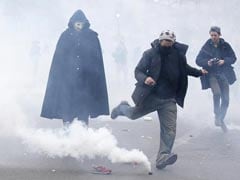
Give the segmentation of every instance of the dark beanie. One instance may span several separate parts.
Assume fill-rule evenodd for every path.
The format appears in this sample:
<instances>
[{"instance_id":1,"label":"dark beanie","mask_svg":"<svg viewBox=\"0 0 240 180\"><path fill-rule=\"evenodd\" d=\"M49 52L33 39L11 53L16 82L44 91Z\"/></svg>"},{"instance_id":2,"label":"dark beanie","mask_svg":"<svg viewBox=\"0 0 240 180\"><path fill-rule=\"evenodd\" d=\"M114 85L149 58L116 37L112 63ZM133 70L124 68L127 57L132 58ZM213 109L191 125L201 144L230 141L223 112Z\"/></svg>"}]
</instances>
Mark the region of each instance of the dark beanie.
<instances>
[{"instance_id":1,"label":"dark beanie","mask_svg":"<svg viewBox=\"0 0 240 180\"><path fill-rule=\"evenodd\" d=\"M211 27L209 32L217 32L220 36L221 34L221 28L217 26L213 26Z\"/></svg>"}]
</instances>

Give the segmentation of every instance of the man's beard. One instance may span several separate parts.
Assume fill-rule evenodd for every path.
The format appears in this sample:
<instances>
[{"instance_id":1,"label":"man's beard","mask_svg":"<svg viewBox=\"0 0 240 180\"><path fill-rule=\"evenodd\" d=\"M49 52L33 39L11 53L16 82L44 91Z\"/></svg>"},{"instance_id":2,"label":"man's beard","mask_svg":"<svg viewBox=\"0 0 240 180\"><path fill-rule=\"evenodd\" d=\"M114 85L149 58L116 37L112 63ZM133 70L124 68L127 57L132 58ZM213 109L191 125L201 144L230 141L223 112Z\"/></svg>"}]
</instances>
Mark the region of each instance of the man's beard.
<instances>
[{"instance_id":1,"label":"man's beard","mask_svg":"<svg viewBox=\"0 0 240 180\"><path fill-rule=\"evenodd\" d=\"M164 55L167 55L171 53L172 47L170 46L168 47L164 46L160 46L160 53Z\"/></svg>"}]
</instances>

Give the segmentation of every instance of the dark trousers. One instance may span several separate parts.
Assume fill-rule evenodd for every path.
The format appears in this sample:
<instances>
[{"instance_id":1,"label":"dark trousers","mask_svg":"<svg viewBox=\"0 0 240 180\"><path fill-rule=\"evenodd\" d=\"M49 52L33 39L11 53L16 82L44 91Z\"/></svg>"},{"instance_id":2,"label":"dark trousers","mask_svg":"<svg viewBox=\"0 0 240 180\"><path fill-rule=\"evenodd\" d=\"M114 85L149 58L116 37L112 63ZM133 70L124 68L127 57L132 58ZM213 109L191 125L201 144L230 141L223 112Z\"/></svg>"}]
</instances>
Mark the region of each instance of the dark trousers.
<instances>
[{"instance_id":1,"label":"dark trousers","mask_svg":"<svg viewBox=\"0 0 240 180\"><path fill-rule=\"evenodd\" d=\"M150 95L144 102L141 106L138 106L132 107L129 105L123 104L125 105L120 105L120 110L122 115L127 117L133 120L141 117L147 114L153 112L157 110L160 123L161 130L160 135L160 146L159 151L157 157L157 163L161 160L164 155L169 154L171 153L173 145L175 140L176 132L176 127L177 111L176 100L174 99L161 99L154 95Z\"/></svg>"},{"instance_id":2,"label":"dark trousers","mask_svg":"<svg viewBox=\"0 0 240 180\"><path fill-rule=\"evenodd\" d=\"M210 85L213 95L213 99L214 109L215 119L223 122L226 115L229 104L229 84L227 79L224 75L220 74L218 75L210 75L209 81Z\"/></svg>"}]
</instances>

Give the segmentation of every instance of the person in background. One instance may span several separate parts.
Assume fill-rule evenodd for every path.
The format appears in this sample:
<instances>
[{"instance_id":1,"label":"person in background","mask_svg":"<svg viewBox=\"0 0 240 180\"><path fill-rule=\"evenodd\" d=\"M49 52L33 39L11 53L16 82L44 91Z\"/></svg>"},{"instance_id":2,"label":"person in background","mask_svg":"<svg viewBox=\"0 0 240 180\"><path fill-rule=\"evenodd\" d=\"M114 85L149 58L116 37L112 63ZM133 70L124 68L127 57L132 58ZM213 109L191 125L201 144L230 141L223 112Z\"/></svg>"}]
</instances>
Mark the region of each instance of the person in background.
<instances>
[{"instance_id":1,"label":"person in background","mask_svg":"<svg viewBox=\"0 0 240 180\"><path fill-rule=\"evenodd\" d=\"M216 26L212 26L209 31L210 37L201 49L196 59L196 64L201 67L205 69L209 72L207 76L201 77L202 89L206 89L211 88L213 95L213 100L215 119L215 125L221 127L226 133L227 128L224 122L224 119L226 115L229 104L229 85L233 84L236 80L235 72L232 66L236 61L236 57L234 52L232 48L229 43L224 40L221 36L221 29Z\"/></svg>"}]
</instances>

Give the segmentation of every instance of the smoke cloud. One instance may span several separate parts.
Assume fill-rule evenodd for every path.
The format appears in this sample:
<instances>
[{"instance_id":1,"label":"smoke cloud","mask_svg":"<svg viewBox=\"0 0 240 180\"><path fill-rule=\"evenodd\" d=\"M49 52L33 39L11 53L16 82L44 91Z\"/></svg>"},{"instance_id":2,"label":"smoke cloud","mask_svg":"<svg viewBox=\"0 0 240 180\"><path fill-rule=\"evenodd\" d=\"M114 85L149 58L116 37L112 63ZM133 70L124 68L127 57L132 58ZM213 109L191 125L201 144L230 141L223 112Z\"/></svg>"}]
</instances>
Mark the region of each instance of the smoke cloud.
<instances>
[{"instance_id":1,"label":"smoke cloud","mask_svg":"<svg viewBox=\"0 0 240 180\"><path fill-rule=\"evenodd\" d=\"M117 140L108 129L104 127L98 129L86 128L82 123L78 122L74 122L68 129L62 128L53 130L51 129L32 129L22 128L18 130L19 136L23 139L23 143L28 146L30 151L37 153L49 156L50 157L60 157L60 158L69 156L78 159L82 159L86 158L93 159L97 156L101 157L105 157L109 159L112 163L133 163L142 164L150 173L151 169L151 165L148 159L145 154L141 151L137 149L127 150L128 149L118 147L118 143Z\"/></svg>"}]
</instances>

